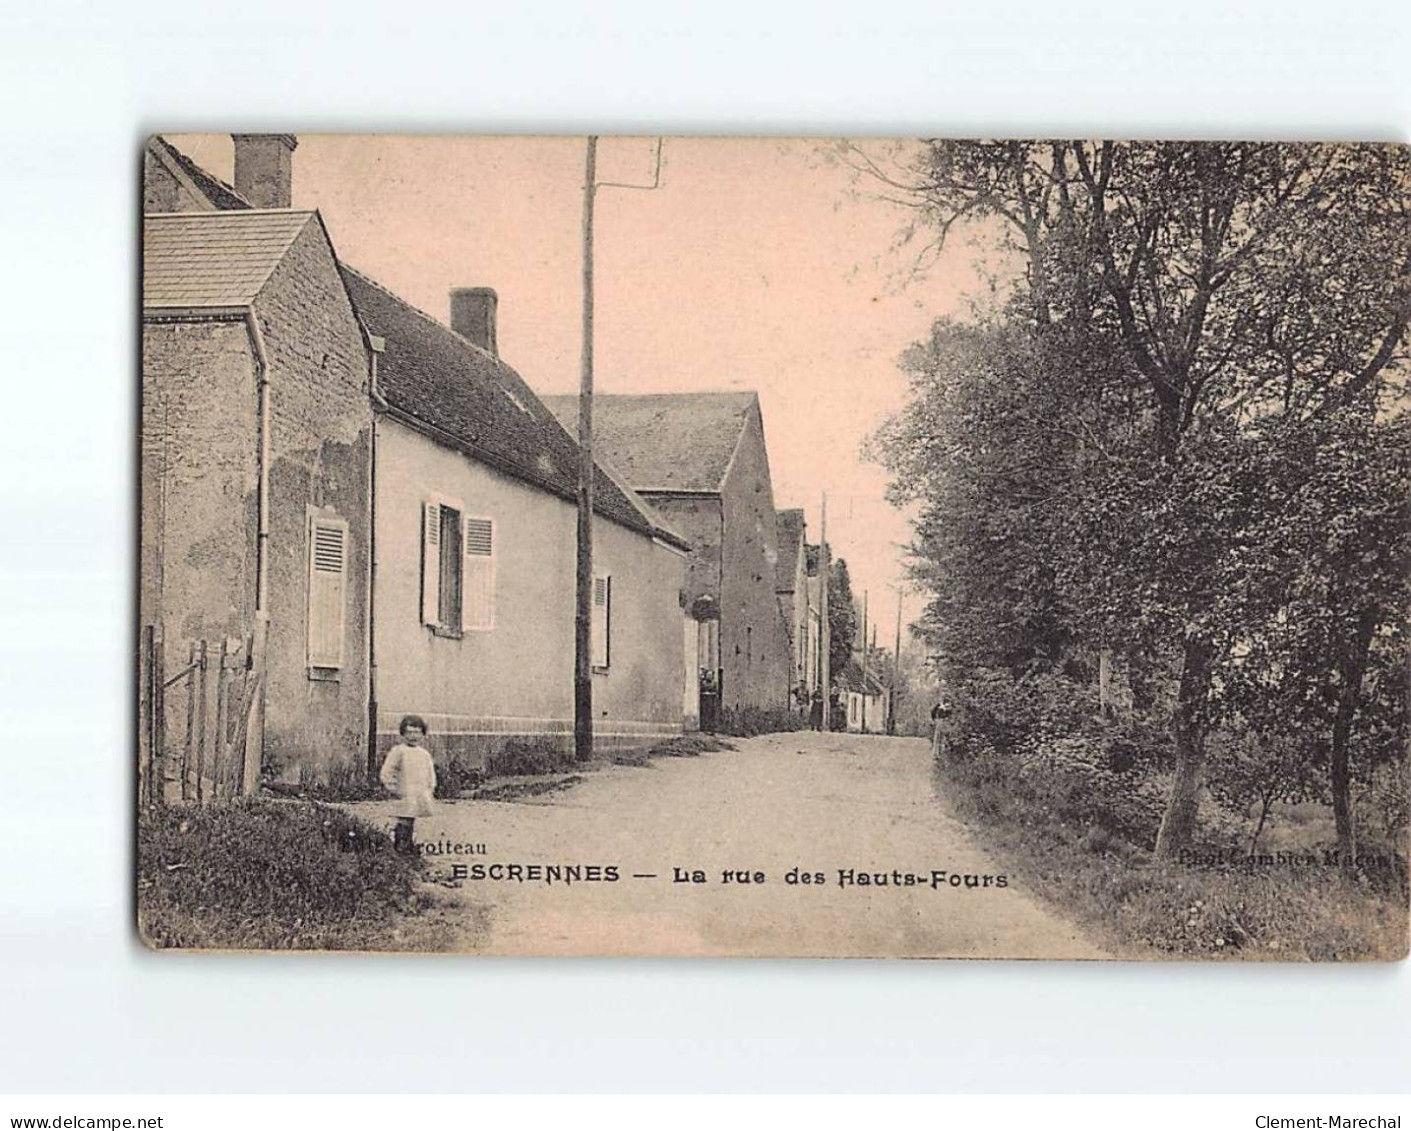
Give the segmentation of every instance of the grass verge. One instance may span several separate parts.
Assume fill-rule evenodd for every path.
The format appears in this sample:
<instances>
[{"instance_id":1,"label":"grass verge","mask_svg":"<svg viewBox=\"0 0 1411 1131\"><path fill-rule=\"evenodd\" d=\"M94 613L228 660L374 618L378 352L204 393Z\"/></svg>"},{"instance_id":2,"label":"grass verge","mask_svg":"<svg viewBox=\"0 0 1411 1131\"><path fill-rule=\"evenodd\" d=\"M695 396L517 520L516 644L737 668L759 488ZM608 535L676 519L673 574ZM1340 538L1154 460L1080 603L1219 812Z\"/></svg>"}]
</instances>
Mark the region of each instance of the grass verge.
<instances>
[{"instance_id":1,"label":"grass verge","mask_svg":"<svg viewBox=\"0 0 1411 1131\"><path fill-rule=\"evenodd\" d=\"M737 749L733 744L714 735L696 732L682 735L642 749L622 751L613 755L614 764L643 767L649 765L652 759L664 757L695 757L702 754Z\"/></svg>"},{"instance_id":2,"label":"grass verge","mask_svg":"<svg viewBox=\"0 0 1411 1131\"><path fill-rule=\"evenodd\" d=\"M338 808L302 801L254 799L203 808L162 808L139 817L137 913L140 936L152 948L295 950L435 950L450 945L451 919L436 913L441 897L423 882L423 861L393 853L387 836L375 826Z\"/></svg>"},{"instance_id":3,"label":"grass verge","mask_svg":"<svg viewBox=\"0 0 1411 1131\"><path fill-rule=\"evenodd\" d=\"M1060 780L1026 776L991 764L955 761L936 764L937 786L944 805L964 824L979 831L982 842L1032 889L1110 948L1116 957L1191 959L1234 957L1289 961L1396 960L1407 956L1408 924L1404 873L1399 881L1383 886L1318 863L1250 867L1228 844L1202 845L1200 855L1221 862L1202 865L1156 864L1147 848L1112 830L1122 822L1103 820L1103 799L1087 792L1078 797ZM1322 859L1322 845L1305 853Z\"/></svg>"}]
</instances>

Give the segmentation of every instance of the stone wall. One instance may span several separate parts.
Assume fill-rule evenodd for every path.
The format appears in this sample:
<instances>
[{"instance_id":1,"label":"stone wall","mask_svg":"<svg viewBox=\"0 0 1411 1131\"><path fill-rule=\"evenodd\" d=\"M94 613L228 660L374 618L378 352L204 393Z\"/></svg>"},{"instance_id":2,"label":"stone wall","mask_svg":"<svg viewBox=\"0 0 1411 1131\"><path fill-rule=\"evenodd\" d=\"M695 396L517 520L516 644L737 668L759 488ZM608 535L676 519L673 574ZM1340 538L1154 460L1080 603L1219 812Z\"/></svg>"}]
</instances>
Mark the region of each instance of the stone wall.
<instances>
[{"instance_id":1,"label":"stone wall","mask_svg":"<svg viewBox=\"0 0 1411 1131\"><path fill-rule=\"evenodd\" d=\"M321 224L314 217L291 246L254 303L268 350L271 412L269 634L265 764L282 778L320 780L365 774L368 763L368 615L371 536L371 415L367 352ZM340 669L312 669L308 663L309 521L314 514L348 521L343 663Z\"/></svg>"},{"instance_id":2,"label":"stone wall","mask_svg":"<svg viewBox=\"0 0 1411 1131\"><path fill-rule=\"evenodd\" d=\"M762 421L757 405L751 412L722 492L724 535L722 552L721 644L723 676L722 705L729 708L750 706L773 710L788 707L790 656L787 628L776 595L777 538L774 500Z\"/></svg>"},{"instance_id":3,"label":"stone wall","mask_svg":"<svg viewBox=\"0 0 1411 1131\"><path fill-rule=\"evenodd\" d=\"M191 641L246 635L254 616L258 465L255 363L244 320L147 321L144 326L142 379L140 613L142 624L161 624L170 657L184 656Z\"/></svg>"}]
</instances>

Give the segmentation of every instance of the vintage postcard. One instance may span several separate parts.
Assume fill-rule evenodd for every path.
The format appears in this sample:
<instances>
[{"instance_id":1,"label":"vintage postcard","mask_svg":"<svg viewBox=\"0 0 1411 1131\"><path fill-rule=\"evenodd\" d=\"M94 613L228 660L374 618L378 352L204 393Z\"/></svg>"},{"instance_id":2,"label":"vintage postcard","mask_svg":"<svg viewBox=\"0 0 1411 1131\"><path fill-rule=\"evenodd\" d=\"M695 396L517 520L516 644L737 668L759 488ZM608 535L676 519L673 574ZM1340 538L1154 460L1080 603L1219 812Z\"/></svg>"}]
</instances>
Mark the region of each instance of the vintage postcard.
<instances>
[{"instance_id":1,"label":"vintage postcard","mask_svg":"<svg viewBox=\"0 0 1411 1131\"><path fill-rule=\"evenodd\" d=\"M1411 320L1411 151L1401 146L1298 143L236 135L155 135L143 141L136 913L141 939L157 949L414 951L505 955L836 956L1074 959L1397 960L1408 948L1408 324Z\"/></svg>"}]
</instances>

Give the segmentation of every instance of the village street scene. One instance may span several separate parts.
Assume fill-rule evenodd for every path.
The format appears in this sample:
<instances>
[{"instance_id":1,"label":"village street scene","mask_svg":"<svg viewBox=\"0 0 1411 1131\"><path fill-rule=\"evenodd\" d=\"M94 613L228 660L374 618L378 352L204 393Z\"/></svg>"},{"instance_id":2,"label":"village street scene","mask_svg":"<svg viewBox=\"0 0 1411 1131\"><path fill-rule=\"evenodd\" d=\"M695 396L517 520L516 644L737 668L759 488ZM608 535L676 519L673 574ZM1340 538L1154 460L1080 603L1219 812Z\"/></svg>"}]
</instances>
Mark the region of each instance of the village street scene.
<instances>
[{"instance_id":1,"label":"village street scene","mask_svg":"<svg viewBox=\"0 0 1411 1131\"><path fill-rule=\"evenodd\" d=\"M1411 177L1406 150L1369 146L171 134L144 143L137 791L139 934L154 949L432 951L485 954L1139 959L1388 960L1408 950L1407 496L1406 340L1411 317Z\"/></svg>"}]
</instances>

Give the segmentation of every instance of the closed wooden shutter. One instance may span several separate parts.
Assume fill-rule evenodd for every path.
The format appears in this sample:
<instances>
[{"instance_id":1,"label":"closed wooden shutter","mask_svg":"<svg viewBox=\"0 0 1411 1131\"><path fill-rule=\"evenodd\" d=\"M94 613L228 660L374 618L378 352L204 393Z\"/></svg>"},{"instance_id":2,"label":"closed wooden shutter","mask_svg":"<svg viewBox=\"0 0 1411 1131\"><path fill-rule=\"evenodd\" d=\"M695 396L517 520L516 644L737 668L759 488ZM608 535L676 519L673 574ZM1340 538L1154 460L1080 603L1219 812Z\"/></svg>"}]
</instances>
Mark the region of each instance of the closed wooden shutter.
<instances>
[{"instance_id":1,"label":"closed wooden shutter","mask_svg":"<svg viewBox=\"0 0 1411 1131\"><path fill-rule=\"evenodd\" d=\"M494 629L494 585L495 581L494 530L493 519L478 517L466 517L464 532L464 556L462 626L463 631Z\"/></svg>"},{"instance_id":2,"label":"closed wooden shutter","mask_svg":"<svg viewBox=\"0 0 1411 1131\"><path fill-rule=\"evenodd\" d=\"M441 561L440 556L440 541L441 507L439 502L427 502L423 504L422 535L422 622L435 627L439 623Z\"/></svg>"},{"instance_id":3,"label":"closed wooden shutter","mask_svg":"<svg viewBox=\"0 0 1411 1131\"><path fill-rule=\"evenodd\" d=\"M592 620L593 667L606 669L609 665L611 653L610 645L611 627L611 584L612 580L610 575L599 575L594 578Z\"/></svg>"},{"instance_id":4,"label":"closed wooden shutter","mask_svg":"<svg viewBox=\"0 0 1411 1131\"><path fill-rule=\"evenodd\" d=\"M309 549L308 660L310 667L341 668L344 658L345 615L348 553L348 526L346 520L316 517L310 519Z\"/></svg>"}]
</instances>

